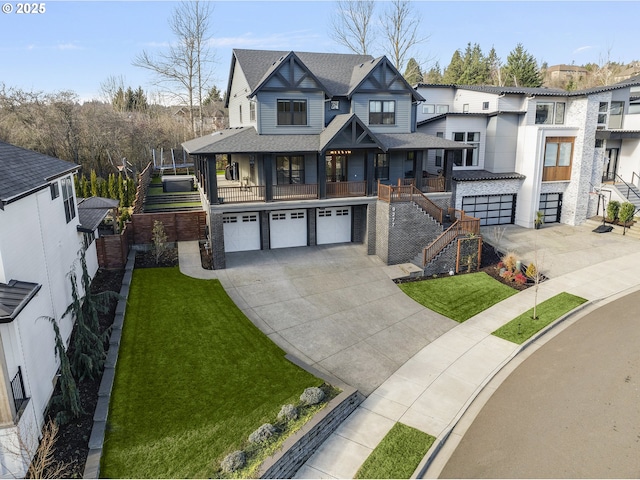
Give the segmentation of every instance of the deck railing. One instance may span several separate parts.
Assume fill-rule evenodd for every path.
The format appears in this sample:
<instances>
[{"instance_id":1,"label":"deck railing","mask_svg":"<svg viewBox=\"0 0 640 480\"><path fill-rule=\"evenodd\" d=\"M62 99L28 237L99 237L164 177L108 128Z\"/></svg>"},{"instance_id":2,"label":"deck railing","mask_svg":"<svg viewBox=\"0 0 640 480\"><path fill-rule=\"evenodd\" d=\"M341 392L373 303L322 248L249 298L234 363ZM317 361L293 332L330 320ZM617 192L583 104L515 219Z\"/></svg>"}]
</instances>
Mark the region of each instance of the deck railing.
<instances>
[{"instance_id":1,"label":"deck railing","mask_svg":"<svg viewBox=\"0 0 640 480\"><path fill-rule=\"evenodd\" d=\"M418 187L421 191L426 193L441 192L445 192L445 177L441 176L436 176L432 177L425 177L418 179Z\"/></svg>"},{"instance_id":2,"label":"deck railing","mask_svg":"<svg viewBox=\"0 0 640 480\"><path fill-rule=\"evenodd\" d=\"M326 193L327 197L343 197L366 196L366 181L350 181L348 182L327 182L326 187Z\"/></svg>"},{"instance_id":3,"label":"deck railing","mask_svg":"<svg viewBox=\"0 0 640 480\"><path fill-rule=\"evenodd\" d=\"M480 219L466 215L463 210L449 209L449 214L452 219L456 219L454 223L438 237L428 246L423 249L423 255L422 264L424 268L432 260L453 241L460 235L477 235L480 231Z\"/></svg>"},{"instance_id":4,"label":"deck railing","mask_svg":"<svg viewBox=\"0 0 640 480\"><path fill-rule=\"evenodd\" d=\"M236 187L218 187L218 197L220 203L235 203L256 202L265 201L265 193L266 189L265 186L240 186Z\"/></svg>"},{"instance_id":5,"label":"deck railing","mask_svg":"<svg viewBox=\"0 0 640 480\"><path fill-rule=\"evenodd\" d=\"M378 199L389 203L398 202L405 202L412 201L418 205L428 214L440 223L443 221L443 210L436 204L428 198L418 189L413 184L407 185L385 185L378 183Z\"/></svg>"},{"instance_id":6,"label":"deck railing","mask_svg":"<svg viewBox=\"0 0 640 480\"><path fill-rule=\"evenodd\" d=\"M312 199L318 198L318 184L291 184L289 185L273 185L273 200L289 200Z\"/></svg>"}]
</instances>

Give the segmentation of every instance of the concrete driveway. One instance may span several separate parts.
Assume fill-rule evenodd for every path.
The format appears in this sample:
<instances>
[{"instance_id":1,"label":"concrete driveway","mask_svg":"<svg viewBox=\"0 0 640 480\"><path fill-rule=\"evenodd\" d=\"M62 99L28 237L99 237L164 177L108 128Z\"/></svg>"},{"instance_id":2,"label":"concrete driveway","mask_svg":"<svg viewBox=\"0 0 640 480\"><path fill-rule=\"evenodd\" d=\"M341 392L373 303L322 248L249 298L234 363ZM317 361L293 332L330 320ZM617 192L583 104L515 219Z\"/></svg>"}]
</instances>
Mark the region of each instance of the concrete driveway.
<instances>
[{"instance_id":1,"label":"concrete driveway","mask_svg":"<svg viewBox=\"0 0 640 480\"><path fill-rule=\"evenodd\" d=\"M238 307L266 334L283 349L306 363L339 379L368 395L384 382L388 377L425 346L458 324L454 321L425 308L402 293L391 278L402 275L396 267L388 267L376 256L368 256L363 245L345 244L233 253L228 253L226 270L208 271L201 268L197 242L179 242L180 269L183 273L199 278L218 278Z\"/></svg>"}]
</instances>

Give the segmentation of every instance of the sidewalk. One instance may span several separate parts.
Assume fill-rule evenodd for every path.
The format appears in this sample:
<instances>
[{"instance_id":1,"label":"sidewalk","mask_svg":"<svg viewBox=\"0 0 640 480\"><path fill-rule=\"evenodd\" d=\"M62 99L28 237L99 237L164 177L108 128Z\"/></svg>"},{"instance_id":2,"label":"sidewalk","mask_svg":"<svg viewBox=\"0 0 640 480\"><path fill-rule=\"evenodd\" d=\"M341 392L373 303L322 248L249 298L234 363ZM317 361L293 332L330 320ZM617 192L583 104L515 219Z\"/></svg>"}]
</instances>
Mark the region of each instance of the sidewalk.
<instances>
[{"instance_id":1,"label":"sidewalk","mask_svg":"<svg viewBox=\"0 0 640 480\"><path fill-rule=\"evenodd\" d=\"M530 288L515 295L446 332L416 354L376 389L306 463L298 472L296 478L352 478L369 455L394 424L398 421L435 436L437 440L415 473L435 479L453 451L454 438L441 450L442 445L470 405L492 378L522 351L523 347L490 335L493 331L533 306L534 289ZM502 243L507 249L514 250L526 261L533 261L533 242L538 244L538 255L545 254L543 269L551 278L539 286L538 303L564 291L586 298L590 302L570 317L572 321L603 304L632 291L640 285L640 253L634 253L640 245L637 240L592 233L589 228L557 225L536 232L513 226L507 229ZM528 355L550 336L545 336L526 349ZM490 232L482 232L489 241ZM434 460L425 472L428 460ZM462 433L457 432L458 441Z\"/></svg>"}]
</instances>

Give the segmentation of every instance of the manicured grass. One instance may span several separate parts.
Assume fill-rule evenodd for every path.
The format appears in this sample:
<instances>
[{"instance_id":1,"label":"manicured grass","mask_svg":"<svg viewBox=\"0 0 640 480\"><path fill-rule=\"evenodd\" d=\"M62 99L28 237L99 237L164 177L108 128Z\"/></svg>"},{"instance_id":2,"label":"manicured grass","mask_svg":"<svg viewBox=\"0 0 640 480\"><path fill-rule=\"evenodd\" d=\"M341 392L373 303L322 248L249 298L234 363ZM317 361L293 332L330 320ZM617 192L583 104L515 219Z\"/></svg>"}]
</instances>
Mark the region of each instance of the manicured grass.
<instances>
[{"instance_id":1,"label":"manicured grass","mask_svg":"<svg viewBox=\"0 0 640 480\"><path fill-rule=\"evenodd\" d=\"M242 443L254 429L274 418L283 404L296 402L306 387L322 385L320 380L286 360L283 351L253 325L230 299L217 280L198 280L182 275L177 268L134 269L112 396L101 473L106 478L210 478L218 468L221 458Z\"/></svg>"},{"instance_id":2,"label":"manicured grass","mask_svg":"<svg viewBox=\"0 0 640 480\"><path fill-rule=\"evenodd\" d=\"M586 299L565 292L563 292L539 304L536 309L536 314L539 319L533 320L533 308L522 314L492 333L494 335L518 344L521 344L545 327L580 305L586 302Z\"/></svg>"},{"instance_id":3,"label":"manicured grass","mask_svg":"<svg viewBox=\"0 0 640 480\"><path fill-rule=\"evenodd\" d=\"M163 208L167 208L174 207L174 208L181 207L197 207L201 206L201 202L177 202L173 203L147 204L145 206L145 211L151 211Z\"/></svg>"},{"instance_id":4,"label":"manicured grass","mask_svg":"<svg viewBox=\"0 0 640 480\"><path fill-rule=\"evenodd\" d=\"M363 479L369 478L374 479L409 479L435 440L435 437L400 423L396 423L365 461L354 478Z\"/></svg>"},{"instance_id":5,"label":"manicured grass","mask_svg":"<svg viewBox=\"0 0 640 480\"><path fill-rule=\"evenodd\" d=\"M474 273L406 283L398 285L402 291L419 303L430 309L459 322L463 322L466 320L516 293L516 290L500 282L483 272Z\"/></svg>"}]
</instances>

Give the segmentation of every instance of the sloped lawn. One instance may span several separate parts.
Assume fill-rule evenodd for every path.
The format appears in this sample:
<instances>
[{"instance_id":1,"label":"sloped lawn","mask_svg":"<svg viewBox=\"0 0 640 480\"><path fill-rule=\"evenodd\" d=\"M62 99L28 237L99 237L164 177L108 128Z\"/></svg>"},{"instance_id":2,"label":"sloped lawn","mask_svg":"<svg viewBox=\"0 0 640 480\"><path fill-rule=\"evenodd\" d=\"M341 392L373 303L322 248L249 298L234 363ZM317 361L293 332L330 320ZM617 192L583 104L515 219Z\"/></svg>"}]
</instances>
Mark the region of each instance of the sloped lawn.
<instances>
[{"instance_id":1,"label":"sloped lawn","mask_svg":"<svg viewBox=\"0 0 640 480\"><path fill-rule=\"evenodd\" d=\"M402 291L419 303L430 309L456 321L462 322L485 310L495 304L517 293L516 290L496 280L484 272L473 273L405 283L398 285Z\"/></svg>"},{"instance_id":2,"label":"sloped lawn","mask_svg":"<svg viewBox=\"0 0 640 480\"><path fill-rule=\"evenodd\" d=\"M210 478L218 468L220 459L259 426L273 417L283 404L296 402L306 387L322 385L320 380L286 360L283 352L255 327L233 303L217 280L199 280L183 276L177 268L134 269L111 403L101 473L106 478Z\"/></svg>"}]
</instances>

